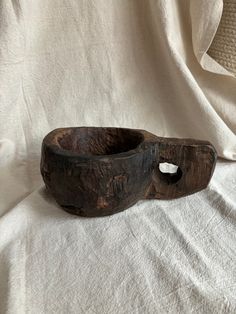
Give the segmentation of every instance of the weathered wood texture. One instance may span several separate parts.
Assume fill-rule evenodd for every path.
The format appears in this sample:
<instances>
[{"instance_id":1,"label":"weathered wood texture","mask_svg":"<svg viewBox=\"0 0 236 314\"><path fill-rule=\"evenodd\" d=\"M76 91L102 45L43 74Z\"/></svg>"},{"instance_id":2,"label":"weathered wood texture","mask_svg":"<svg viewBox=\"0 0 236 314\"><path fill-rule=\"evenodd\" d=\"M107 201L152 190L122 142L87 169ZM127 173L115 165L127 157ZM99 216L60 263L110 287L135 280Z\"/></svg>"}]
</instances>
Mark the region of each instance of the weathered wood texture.
<instances>
[{"instance_id":1,"label":"weathered wood texture","mask_svg":"<svg viewBox=\"0 0 236 314\"><path fill-rule=\"evenodd\" d=\"M208 184L214 171L217 155L215 149L209 142L187 139L161 138L143 130L116 128L81 127L77 128L63 128L54 130L44 138L42 145L41 172L46 186L60 205L67 211L74 214L85 216L100 216L109 215L123 210L131 206L141 199L172 199L193 193L205 188ZM175 174L162 173L159 169L159 164L165 162L172 163L179 167Z\"/></svg>"}]
</instances>

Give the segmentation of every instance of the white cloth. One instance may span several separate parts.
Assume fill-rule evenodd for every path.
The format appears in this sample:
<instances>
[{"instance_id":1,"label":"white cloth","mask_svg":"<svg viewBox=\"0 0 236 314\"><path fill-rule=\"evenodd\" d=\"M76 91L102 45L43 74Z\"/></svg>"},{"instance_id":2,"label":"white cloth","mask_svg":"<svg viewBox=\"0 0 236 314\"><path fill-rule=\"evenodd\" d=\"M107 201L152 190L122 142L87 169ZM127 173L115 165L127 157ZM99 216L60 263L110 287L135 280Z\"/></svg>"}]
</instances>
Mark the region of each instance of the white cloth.
<instances>
[{"instance_id":1,"label":"white cloth","mask_svg":"<svg viewBox=\"0 0 236 314\"><path fill-rule=\"evenodd\" d=\"M82 218L71 215L60 209L43 187L26 198L0 219L1 240L0 245L0 295L1 313L54 313L58 314L71 313L123 313L235 313L236 309L236 172L236 163L218 163L210 188L206 190L184 198L171 201L143 201L123 212L112 216L100 218Z\"/></svg>"},{"instance_id":2,"label":"white cloth","mask_svg":"<svg viewBox=\"0 0 236 314\"><path fill-rule=\"evenodd\" d=\"M89 125L94 126L118 126L142 128L161 136L190 137L210 140L215 146L220 156L236 161L236 109L236 78L206 54L217 28L222 11L222 1L126 0L109 1L97 0L37 0L33 1L17 0L2 0L0 10L0 216L0 313L166 313L231 313L235 312L236 240L236 214L235 196L236 164L228 162L219 163L210 187L206 190L188 197L172 201L144 201L122 213L109 217L94 219L77 218L62 211L45 191L39 171L40 147L44 135L56 127Z\"/></svg>"}]
</instances>

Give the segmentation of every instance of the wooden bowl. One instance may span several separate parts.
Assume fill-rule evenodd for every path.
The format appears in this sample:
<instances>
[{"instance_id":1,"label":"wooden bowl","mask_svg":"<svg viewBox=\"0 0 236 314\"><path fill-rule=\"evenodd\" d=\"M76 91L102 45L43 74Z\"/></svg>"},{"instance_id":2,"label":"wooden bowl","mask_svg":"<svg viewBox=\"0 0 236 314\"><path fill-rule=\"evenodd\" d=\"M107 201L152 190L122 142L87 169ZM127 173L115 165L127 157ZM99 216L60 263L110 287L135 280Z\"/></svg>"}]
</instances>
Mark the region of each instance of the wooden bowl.
<instances>
[{"instance_id":1,"label":"wooden bowl","mask_svg":"<svg viewBox=\"0 0 236 314\"><path fill-rule=\"evenodd\" d=\"M158 137L144 130L120 128L82 127L59 128L49 133L44 139L42 144L41 173L46 186L58 203L67 211L73 214L84 216L99 216L110 215L123 210L133 205L141 199L171 199L187 195L204 189L208 184L213 173L217 157L215 149L209 142L190 139L179 139ZM175 173L162 173L160 166L164 163L170 163L178 166Z\"/></svg>"}]
</instances>

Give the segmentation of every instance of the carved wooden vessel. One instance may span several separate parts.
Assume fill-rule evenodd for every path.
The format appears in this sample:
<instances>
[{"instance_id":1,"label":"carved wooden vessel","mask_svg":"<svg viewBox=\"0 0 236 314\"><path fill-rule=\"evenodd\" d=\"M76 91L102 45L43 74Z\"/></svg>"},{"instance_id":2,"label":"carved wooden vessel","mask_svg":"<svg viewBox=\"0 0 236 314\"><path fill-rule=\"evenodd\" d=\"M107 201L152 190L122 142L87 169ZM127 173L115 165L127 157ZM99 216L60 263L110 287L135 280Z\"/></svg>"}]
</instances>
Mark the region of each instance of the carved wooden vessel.
<instances>
[{"instance_id":1,"label":"carved wooden vessel","mask_svg":"<svg viewBox=\"0 0 236 314\"><path fill-rule=\"evenodd\" d=\"M213 173L217 157L216 150L209 142L190 139L162 138L143 130L119 128L85 127L61 128L49 133L44 139L42 145L41 172L46 186L58 203L67 211L73 214L85 216L101 216L113 214L131 206L141 199L171 199L187 195L204 189L208 184ZM166 162L179 166L176 173L164 173L160 171L159 164Z\"/></svg>"}]
</instances>

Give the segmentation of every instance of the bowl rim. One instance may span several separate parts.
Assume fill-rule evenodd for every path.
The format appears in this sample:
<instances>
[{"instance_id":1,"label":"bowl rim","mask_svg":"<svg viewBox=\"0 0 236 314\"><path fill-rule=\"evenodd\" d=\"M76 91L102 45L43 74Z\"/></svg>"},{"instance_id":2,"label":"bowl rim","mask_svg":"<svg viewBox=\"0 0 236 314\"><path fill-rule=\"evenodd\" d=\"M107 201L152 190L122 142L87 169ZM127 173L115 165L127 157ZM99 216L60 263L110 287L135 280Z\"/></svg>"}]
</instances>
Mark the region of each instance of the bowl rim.
<instances>
[{"instance_id":1,"label":"bowl rim","mask_svg":"<svg viewBox=\"0 0 236 314\"><path fill-rule=\"evenodd\" d=\"M146 145L151 142L155 143L156 136L151 133L141 129L128 128L120 127L103 127L91 126L93 127L87 126L80 126L78 127L67 127L57 128L49 132L43 139L42 146L46 146L53 153L61 156L78 160L98 160L117 159L121 159L131 157L138 154L150 149L150 145ZM125 131L134 131L140 134L142 138L139 144L135 148L122 152L111 154L98 155L88 154L81 154L77 152L69 150L62 148L58 142L59 135L74 129L83 129L81 128L90 129L121 129Z\"/></svg>"}]
</instances>

